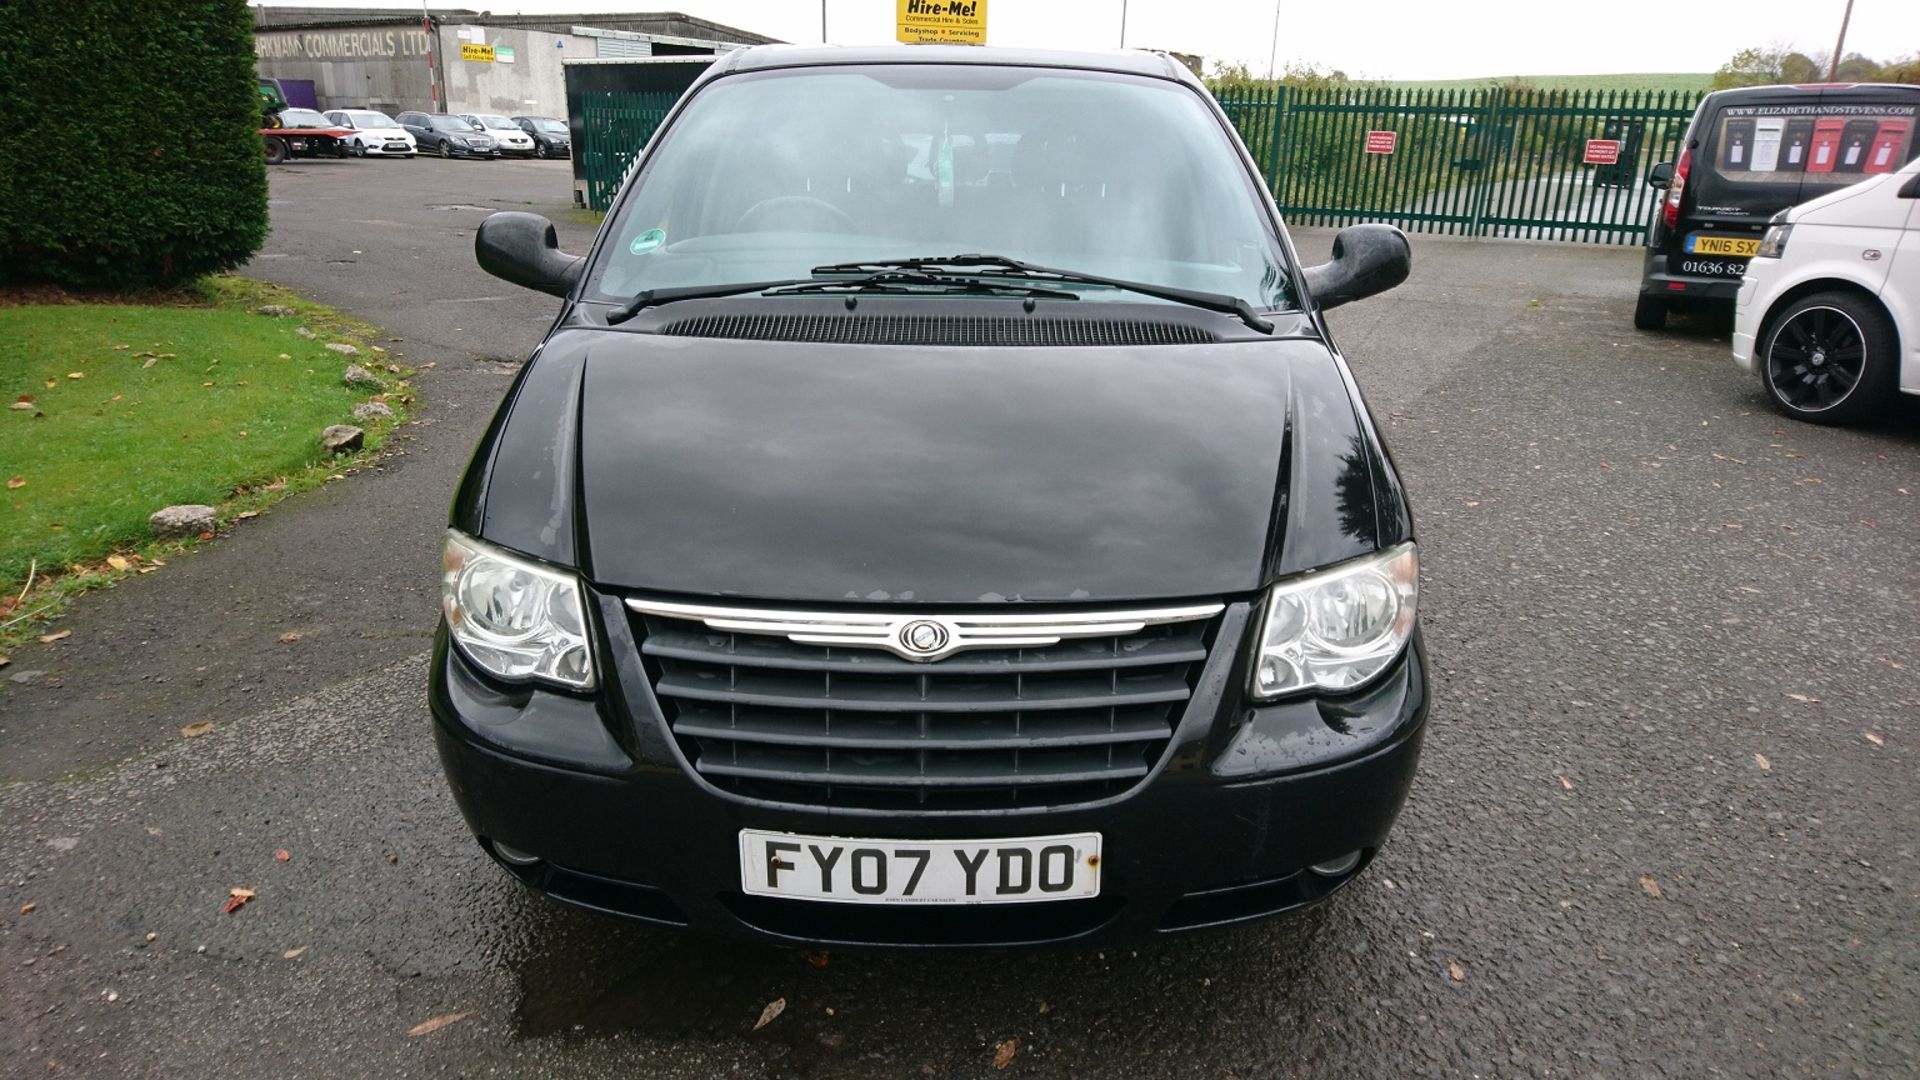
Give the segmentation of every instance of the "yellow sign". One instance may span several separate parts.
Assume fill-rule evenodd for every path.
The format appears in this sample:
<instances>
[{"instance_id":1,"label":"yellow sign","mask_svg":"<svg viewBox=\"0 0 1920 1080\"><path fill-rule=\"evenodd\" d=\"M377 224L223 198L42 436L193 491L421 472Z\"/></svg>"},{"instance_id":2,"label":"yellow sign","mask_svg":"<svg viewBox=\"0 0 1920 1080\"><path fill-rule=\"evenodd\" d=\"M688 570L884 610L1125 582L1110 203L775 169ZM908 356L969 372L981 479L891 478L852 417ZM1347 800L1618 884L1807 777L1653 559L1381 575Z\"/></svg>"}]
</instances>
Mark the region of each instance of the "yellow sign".
<instances>
[{"instance_id":1,"label":"yellow sign","mask_svg":"<svg viewBox=\"0 0 1920 1080\"><path fill-rule=\"evenodd\" d=\"M897 41L908 43L984 44L986 39L987 13L987 0L897 0Z\"/></svg>"},{"instance_id":2,"label":"yellow sign","mask_svg":"<svg viewBox=\"0 0 1920 1080\"><path fill-rule=\"evenodd\" d=\"M461 60L492 63L496 61L495 47L491 45L467 43L462 43L461 48Z\"/></svg>"}]
</instances>

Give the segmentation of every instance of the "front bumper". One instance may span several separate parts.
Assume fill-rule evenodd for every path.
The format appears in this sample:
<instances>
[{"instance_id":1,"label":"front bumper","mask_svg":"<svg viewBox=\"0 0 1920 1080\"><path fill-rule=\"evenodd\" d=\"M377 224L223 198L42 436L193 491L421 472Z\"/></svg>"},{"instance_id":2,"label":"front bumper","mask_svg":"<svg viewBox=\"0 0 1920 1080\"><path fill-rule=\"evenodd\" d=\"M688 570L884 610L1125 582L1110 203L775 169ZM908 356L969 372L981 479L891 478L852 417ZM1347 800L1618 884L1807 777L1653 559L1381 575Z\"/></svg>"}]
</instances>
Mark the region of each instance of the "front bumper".
<instances>
[{"instance_id":1,"label":"front bumper","mask_svg":"<svg viewBox=\"0 0 1920 1080\"><path fill-rule=\"evenodd\" d=\"M1318 901L1351 879L1383 844L1411 786L1423 737L1428 695L1427 664L1420 636L1386 675L1361 693L1335 699L1298 698L1256 708L1243 701L1250 605L1241 601L1224 613L1219 642L1196 680L1193 697L1162 760L1137 787L1112 799L1070 807L914 814L765 803L720 792L686 766L637 659L618 622L608 622L612 663L602 664L602 691L591 697L499 684L480 674L440 635L429 692L438 750L456 801L480 843L517 878L563 902L661 924L768 942L898 946L1007 945L1138 937L1254 919ZM746 897L740 889L739 829L903 839L1002 838L1093 831L1104 836L1101 896L1038 904L894 907ZM1306 868L1363 851L1359 866L1328 878Z\"/></svg>"}]
</instances>

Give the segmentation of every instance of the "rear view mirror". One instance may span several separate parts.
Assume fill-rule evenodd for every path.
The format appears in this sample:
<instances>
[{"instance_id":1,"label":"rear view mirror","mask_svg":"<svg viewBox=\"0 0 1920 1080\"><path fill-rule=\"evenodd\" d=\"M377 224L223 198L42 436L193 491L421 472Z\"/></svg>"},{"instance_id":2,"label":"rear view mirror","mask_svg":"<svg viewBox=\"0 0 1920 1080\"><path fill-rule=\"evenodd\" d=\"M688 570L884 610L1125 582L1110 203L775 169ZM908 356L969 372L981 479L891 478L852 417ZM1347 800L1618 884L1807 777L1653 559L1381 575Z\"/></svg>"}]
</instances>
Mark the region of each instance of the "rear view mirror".
<instances>
[{"instance_id":1,"label":"rear view mirror","mask_svg":"<svg viewBox=\"0 0 1920 1080\"><path fill-rule=\"evenodd\" d=\"M1331 261L1305 270L1307 286L1316 304L1324 310L1386 291L1405 281L1411 269L1411 249L1409 240L1399 228L1383 224L1361 224L1342 229L1334 238Z\"/></svg>"},{"instance_id":2,"label":"rear view mirror","mask_svg":"<svg viewBox=\"0 0 1920 1080\"><path fill-rule=\"evenodd\" d=\"M585 261L582 257L567 254L558 248L557 233L551 221L539 215L523 212L501 212L484 219L476 235L475 252L478 263L488 273L517 285L563 297L568 294L581 275Z\"/></svg>"},{"instance_id":3,"label":"rear view mirror","mask_svg":"<svg viewBox=\"0 0 1920 1080\"><path fill-rule=\"evenodd\" d=\"M1674 167L1673 162L1662 162L1652 166L1646 176L1645 181L1650 188L1662 189L1669 186L1673 177Z\"/></svg>"}]
</instances>

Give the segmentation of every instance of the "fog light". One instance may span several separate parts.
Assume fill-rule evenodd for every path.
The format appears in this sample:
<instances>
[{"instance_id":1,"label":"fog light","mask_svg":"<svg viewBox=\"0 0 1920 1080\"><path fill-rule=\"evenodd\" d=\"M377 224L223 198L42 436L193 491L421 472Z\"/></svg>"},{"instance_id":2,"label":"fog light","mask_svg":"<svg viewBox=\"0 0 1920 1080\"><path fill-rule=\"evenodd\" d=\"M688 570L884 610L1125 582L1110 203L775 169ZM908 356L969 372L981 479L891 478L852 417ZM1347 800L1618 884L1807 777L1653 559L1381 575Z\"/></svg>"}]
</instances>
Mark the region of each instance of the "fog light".
<instances>
[{"instance_id":1,"label":"fog light","mask_svg":"<svg viewBox=\"0 0 1920 1080\"><path fill-rule=\"evenodd\" d=\"M1363 857L1363 851L1355 850L1335 859L1310 866L1310 870L1319 875L1330 878L1343 876L1353 871Z\"/></svg>"},{"instance_id":2,"label":"fog light","mask_svg":"<svg viewBox=\"0 0 1920 1080\"><path fill-rule=\"evenodd\" d=\"M494 854L503 861L511 865L524 867L535 865L541 862L541 858L495 842L493 846Z\"/></svg>"}]
</instances>

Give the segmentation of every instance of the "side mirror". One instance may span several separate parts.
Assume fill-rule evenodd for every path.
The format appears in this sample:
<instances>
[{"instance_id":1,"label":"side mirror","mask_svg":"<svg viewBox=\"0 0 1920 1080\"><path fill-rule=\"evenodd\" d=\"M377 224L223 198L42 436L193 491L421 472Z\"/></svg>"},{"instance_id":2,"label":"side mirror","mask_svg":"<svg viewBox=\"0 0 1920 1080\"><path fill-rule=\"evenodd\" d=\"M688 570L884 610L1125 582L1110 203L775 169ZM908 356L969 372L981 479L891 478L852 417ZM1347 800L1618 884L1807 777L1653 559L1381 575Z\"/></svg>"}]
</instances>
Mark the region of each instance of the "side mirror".
<instances>
[{"instance_id":1,"label":"side mirror","mask_svg":"<svg viewBox=\"0 0 1920 1080\"><path fill-rule=\"evenodd\" d=\"M552 222L539 215L523 212L501 212L484 219L475 237L475 255L481 268L493 275L517 285L563 297L569 293L580 277L585 265L585 259L559 250L556 230Z\"/></svg>"},{"instance_id":2,"label":"side mirror","mask_svg":"<svg viewBox=\"0 0 1920 1080\"><path fill-rule=\"evenodd\" d=\"M1409 240L1399 228L1383 224L1361 224L1342 229L1333 240L1332 261L1305 269L1306 283L1315 303L1324 310L1386 291L1405 281L1411 270L1411 249Z\"/></svg>"},{"instance_id":3,"label":"side mirror","mask_svg":"<svg viewBox=\"0 0 1920 1080\"><path fill-rule=\"evenodd\" d=\"M1652 166L1646 175L1645 182L1650 188L1663 189L1670 185L1674 171L1674 164L1670 162L1662 162Z\"/></svg>"}]
</instances>

